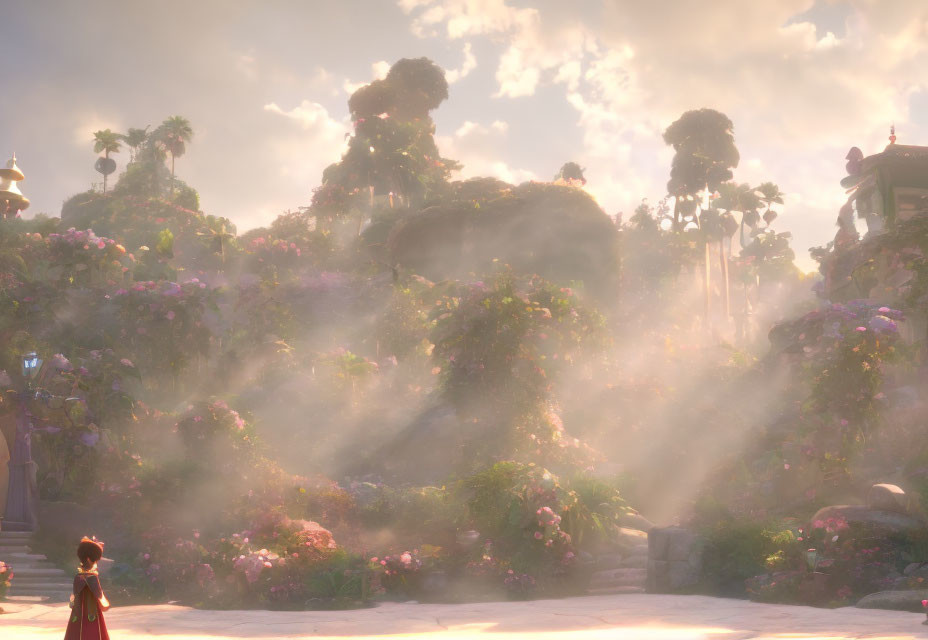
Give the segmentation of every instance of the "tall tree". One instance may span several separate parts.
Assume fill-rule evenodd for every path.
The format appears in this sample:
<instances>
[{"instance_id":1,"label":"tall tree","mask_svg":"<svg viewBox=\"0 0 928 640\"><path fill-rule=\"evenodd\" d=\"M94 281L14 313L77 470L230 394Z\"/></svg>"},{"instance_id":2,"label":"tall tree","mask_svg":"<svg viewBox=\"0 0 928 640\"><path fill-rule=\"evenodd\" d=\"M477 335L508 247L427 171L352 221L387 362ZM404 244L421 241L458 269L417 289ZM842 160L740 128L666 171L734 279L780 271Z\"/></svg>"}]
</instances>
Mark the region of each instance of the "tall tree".
<instances>
[{"instance_id":1,"label":"tall tree","mask_svg":"<svg viewBox=\"0 0 928 640\"><path fill-rule=\"evenodd\" d=\"M119 134L114 132L108 129L96 131L94 134L94 152L99 153L104 153L104 156L108 161L110 153L116 153L121 149L121 145L120 141L123 137ZM108 173L103 172L103 192L106 193L107 177Z\"/></svg>"},{"instance_id":2,"label":"tall tree","mask_svg":"<svg viewBox=\"0 0 928 640\"><path fill-rule=\"evenodd\" d=\"M391 210L397 200L404 209L412 208L437 192L446 190L448 177L460 165L441 156L434 139L435 127L428 113L448 97L448 86L441 68L427 58L401 59L391 67L387 77L360 88L351 95L348 104L355 129L348 142L348 148L341 161L327 168L323 175L323 187L314 198L314 206L330 201L330 196L342 194L337 203L358 212L358 235L367 216L374 218L376 197L388 197Z\"/></svg>"},{"instance_id":3,"label":"tall tree","mask_svg":"<svg viewBox=\"0 0 928 640\"><path fill-rule=\"evenodd\" d=\"M139 149L148 139L148 131L150 124L143 129L135 128L129 128L127 133L121 136L122 140L131 148L131 161L135 161L137 157Z\"/></svg>"},{"instance_id":4,"label":"tall tree","mask_svg":"<svg viewBox=\"0 0 928 640\"><path fill-rule=\"evenodd\" d=\"M175 168L175 159L185 153L186 145L193 137L193 131L188 120L180 116L172 116L163 122L158 131L159 137L163 143L167 152L171 154L171 193L174 194Z\"/></svg>"},{"instance_id":5,"label":"tall tree","mask_svg":"<svg viewBox=\"0 0 928 640\"><path fill-rule=\"evenodd\" d=\"M395 63L388 72L385 81L394 91L394 106L391 115L401 120L429 119L429 112L437 108L448 96L448 86L443 69L429 59L423 57L412 59L404 58Z\"/></svg>"},{"instance_id":6,"label":"tall tree","mask_svg":"<svg viewBox=\"0 0 928 640\"><path fill-rule=\"evenodd\" d=\"M740 156L734 142L733 124L727 116L715 110L705 108L686 112L668 127L663 136L665 143L672 146L676 152L672 164L670 179L667 185L668 193L676 198L679 203L681 199L694 195L708 186L710 191L717 191L721 184L733 178L732 170L739 164ZM679 206L675 206L674 221L677 228L682 228L680 216L683 212Z\"/></svg>"}]
</instances>

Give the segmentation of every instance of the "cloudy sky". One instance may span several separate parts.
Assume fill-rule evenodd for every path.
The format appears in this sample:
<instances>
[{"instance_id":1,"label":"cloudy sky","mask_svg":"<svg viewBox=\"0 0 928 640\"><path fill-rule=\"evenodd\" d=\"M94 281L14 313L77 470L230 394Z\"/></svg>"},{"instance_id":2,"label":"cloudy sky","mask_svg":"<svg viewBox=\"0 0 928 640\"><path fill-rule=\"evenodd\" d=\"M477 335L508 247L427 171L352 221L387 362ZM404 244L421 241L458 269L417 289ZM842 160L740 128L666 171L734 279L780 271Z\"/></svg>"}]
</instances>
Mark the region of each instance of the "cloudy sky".
<instances>
[{"instance_id":1,"label":"cloudy sky","mask_svg":"<svg viewBox=\"0 0 928 640\"><path fill-rule=\"evenodd\" d=\"M63 200L101 178L93 170L92 131L144 126L178 113L191 120L196 137L177 166L178 174L200 191L203 210L231 218L242 230L270 222L279 212L307 204L325 166L339 158L349 126L346 101L352 89L382 75L398 58L428 56L447 70L451 97L434 114L442 154L464 162L463 176L493 175L509 181L551 178L565 161L574 160L587 168L588 188L608 213L630 212L642 198L659 199L664 193L671 155L660 133L687 108L713 107L731 116L742 161L734 177L753 183L772 179L789 195L777 228L792 231L801 266L811 268L806 249L830 241L843 192L839 184L848 147L857 145L867 154L883 149L892 122L902 144L928 144L928 3L924 0L435 0L188 0L182 1L38 0L5 5L0 28L4 86L0 107L0 154L16 150L27 179L22 188L34 203L30 211L58 215ZM116 155L121 171L128 153Z\"/></svg>"}]
</instances>

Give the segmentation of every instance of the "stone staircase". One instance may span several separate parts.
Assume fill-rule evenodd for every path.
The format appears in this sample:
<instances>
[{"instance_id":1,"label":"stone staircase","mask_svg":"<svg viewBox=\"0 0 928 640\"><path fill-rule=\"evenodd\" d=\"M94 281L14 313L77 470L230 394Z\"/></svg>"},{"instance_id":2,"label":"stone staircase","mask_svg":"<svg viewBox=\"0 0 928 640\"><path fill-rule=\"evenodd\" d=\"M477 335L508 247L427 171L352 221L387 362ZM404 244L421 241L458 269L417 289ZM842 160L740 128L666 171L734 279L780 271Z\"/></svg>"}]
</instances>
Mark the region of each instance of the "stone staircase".
<instances>
[{"instance_id":1,"label":"stone staircase","mask_svg":"<svg viewBox=\"0 0 928 640\"><path fill-rule=\"evenodd\" d=\"M74 577L50 564L44 555L30 553L31 532L0 531L0 560L11 566L14 575L7 599L12 602L60 602L69 601Z\"/></svg>"},{"instance_id":2,"label":"stone staircase","mask_svg":"<svg viewBox=\"0 0 928 640\"><path fill-rule=\"evenodd\" d=\"M619 530L621 545L615 551L595 556L593 561L596 571L592 574L587 593L593 595L644 593L647 578L648 546L647 533L636 529L623 528Z\"/></svg>"}]
</instances>

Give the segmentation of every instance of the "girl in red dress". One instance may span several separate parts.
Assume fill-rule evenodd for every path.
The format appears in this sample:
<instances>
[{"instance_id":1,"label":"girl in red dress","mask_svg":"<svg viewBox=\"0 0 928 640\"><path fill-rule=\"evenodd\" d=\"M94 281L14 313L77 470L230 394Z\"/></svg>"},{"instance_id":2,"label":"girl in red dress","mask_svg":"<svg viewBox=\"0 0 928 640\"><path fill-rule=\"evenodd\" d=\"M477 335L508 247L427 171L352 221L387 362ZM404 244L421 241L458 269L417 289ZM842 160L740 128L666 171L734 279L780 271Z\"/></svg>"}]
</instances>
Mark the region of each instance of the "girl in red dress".
<instances>
[{"instance_id":1,"label":"girl in red dress","mask_svg":"<svg viewBox=\"0 0 928 640\"><path fill-rule=\"evenodd\" d=\"M102 613L109 609L109 603L102 591L96 564L102 557L104 543L85 537L80 542L77 552L80 563L74 582L70 603L72 612L66 631L65 640L109 640L108 634Z\"/></svg>"}]
</instances>

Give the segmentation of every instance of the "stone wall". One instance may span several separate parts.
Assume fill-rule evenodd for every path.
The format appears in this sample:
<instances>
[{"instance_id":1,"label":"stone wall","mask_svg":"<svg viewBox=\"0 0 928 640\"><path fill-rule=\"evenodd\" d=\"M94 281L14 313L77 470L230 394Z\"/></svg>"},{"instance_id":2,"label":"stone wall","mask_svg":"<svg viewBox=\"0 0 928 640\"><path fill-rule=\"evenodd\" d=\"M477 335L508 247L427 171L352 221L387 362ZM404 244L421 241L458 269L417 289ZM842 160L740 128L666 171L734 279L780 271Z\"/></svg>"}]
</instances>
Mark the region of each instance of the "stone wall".
<instances>
[{"instance_id":1,"label":"stone wall","mask_svg":"<svg viewBox=\"0 0 928 640\"><path fill-rule=\"evenodd\" d=\"M704 540L692 531L677 526L652 528L648 533L648 557L646 589L648 593L671 593L693 589L699 582L701 577Z\"/></svg>"}]
</instances>

